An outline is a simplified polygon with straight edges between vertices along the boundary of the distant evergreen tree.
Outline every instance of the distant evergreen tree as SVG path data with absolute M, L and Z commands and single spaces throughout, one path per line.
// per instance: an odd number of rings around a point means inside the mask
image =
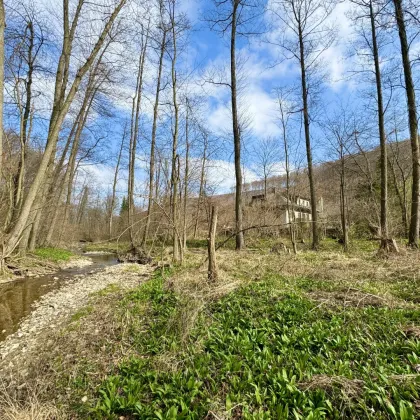
M 122 200 L 122 202 L 120 210 L 120 216 L 122 216 L 127 213 L 128 209 L 128 202 L 127 197 L 124 196 Z

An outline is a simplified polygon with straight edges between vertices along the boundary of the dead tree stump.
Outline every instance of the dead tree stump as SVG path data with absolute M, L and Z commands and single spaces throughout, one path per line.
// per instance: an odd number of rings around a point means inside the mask
M 399 253 L 399 249 L 396 240 L 392 238 L 384 238 L 386 239 L 381 239 L 381 249 L 388 253 Z
M 211 213 L 211 219 L 209 232 L 208 243 L 208 282 L 214 282 L 217 280 L 218 276 L 216 258 L 215 244 L 216 240 L 217 218 L 217 207 L 212 206 Z

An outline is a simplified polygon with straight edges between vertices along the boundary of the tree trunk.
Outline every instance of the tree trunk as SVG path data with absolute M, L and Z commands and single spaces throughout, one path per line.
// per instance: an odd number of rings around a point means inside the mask
M 419 238 L 419 207 L 420 185 L 420 154 L 418 132 L 418 124 L 416 102 L 415 92 L 410 60 L 409 53 L 409 45 L 407 39 L 402 0 L 394 0 L 396 22 L 397 22 L 400 41 L 405 83 L 408 108 L 408 115 L 410 135 L 410 139 L 412 154 L 412 195 L 411 212 L 409 234 L 409 240 L 408 245 L 414 248 L 418 248 Z
M 108 20 L 100 36 L 87 59 L 77 72 L 74 80 L 67 94 L 67 79 L 69 62 L 66 69 L 65 63 L 70 59 L 72 38 L 76 29 L 74 23 L 70 31 L 68 29 L 68 1 L 64 0 L 64 41 L 57 71 L 55 89 L 53 109 L 51 115 L 46 147 L 41 161 L 34 179 L 23 204 L 21 212 L 3 247 L 2 257 L 4 258 L 10 255 L 17 246 L 21 238 L 21 236 L 27 224 L 28 218 L 39 190 L 45 180 L 46 172 L 57 143 L 60 130 L 65 117 L 84 77 L 87 72 L 92 65 L 104 42 L 107 35 L 120 11 L 127 0 L 120 0 Z M 74 21 L 77 21 L 77 13 Z M 80 9 L 81 5 L 79 1 Z
M 379 59 L 379 54 L 377 42 L 376 28 L 372 0 L 371 0 L 369 4 L 370 19 L 372 35 L 372 45 L 375 69 L 376 88 L 378 105 L 378 123 L 380 142 L 381 187 L 381 201 L 380 218 L 381 240 L 381 248 L 386 249 L 388 245 L 387 206 L 387 188 L 388 184 L 387 177 L 387 151 L 384 116 L 384 110 L 382 88 L 381 73 Z
M 153 199 L 154 182 L 155 162 L 155 155 L 156 137 L 158 117 L 159 100 L 160 96 L 161 86 L 161 79 L 164 59 L 164 55 L 166 42 L 166 31 L 164 28 L 162 42 L 160 51 L 158 73 L 156 88 L 154 109 L 153 112 L 153 121 L 151 139 L 150 159 L 149 176 L 149 183 L 148 202 L 146 222 L 142 242 L 142 246 L 145 246 L 147 239 L 149 231 L 150 224 L 150 220 L 152 215 Z
M 188 193 L 189 171 L 189 150 L 190 146 L 189 139 L 189 103 L 187 98 L 186 103 L 186 147 L 185 164 L 184 185 L 184 189 L 183 220 L 183 252 L 185 252 L 187 245 L 187 220 L 188 198 Z
M 197 205 L 194 230 L 193 238 L 196 239 L 199 221 L 201 206 L 202 199 L 204 190 L 205 170 L 206 165 L 207 153 L 207 149 L 208 145 L 207 136 L 205 135 L 204 139 L 204 143 L 203 156 L 201 168 L 200 181 L 199 193 L 197 201 Z
M 135 96 L 133 99 L 133 103 L 131 127 L 131 132 L 129 154 L 129 168 L 128 191 L 128 226 L 131 248 L 135 248 L 134 228 L 133 230 L 134 220 L 134 192 L 135 170 L 135 162 L 137 147 L 139 124 L 139 117 L 142 94 L 143 84 L 144 68 L 148 44 L 150 21 L 150 19 L 146 34 L 142 34 L 142 43 L 141 52 L 139 58 L 139 66 L 138 70 Z
M 340 205 L 341 221 L 343 236 L 342 241 L 343 239 L 343 248 L 345 252 L 347 252 L 349 243 L 348 230 L 348 225 L 346 211 L 346 198 L 345 175 L 345 164 L 343 146 L 341 143 L 340 148 L 340 162 L 341 166 L 340 175 Z
M 175 16 L 175 2 L 172 5 L 171 17 L 173 50 L 173 54 L 171 62 L 172 95 L 172 105 L 174 109 L 174 124 L 173 131 L 172 154 L 171 185 L 171 213 L 173 225 L 173 258 L 174 262 L 180 262 L 181 257 L 180 252 L 180 241 L 178 227 L 178 192 L 179 170 L 179 156 L 177 152 L 178 144 L 179 118 L 179 106 L 177 98 L 177 76 L 176 72 L 177 52 L 177 38 Z
M 216 259 L 215 243 L 216 241 L 217 217 L 217 207 L 212 206 L 211 215 L 211 219 L 209 231 L 208 246 L 208 281 L 213 282 L 217 281 L 218 277 L 218 273 Z
M 32 127 L 32 119 L 31 115 L 32 101 L 32 89 L 34 66 L 33 50 L 34 48 L 34 36 L 35 36 L 32 22 L 29 22 L 27 26 L 29 33 L 28 57 L 27 55 L 28 68 L 27 79 L 25 83 L 26 90 L 25 93 L 26 98 L 21 115 L 20 128 L 20 147 L 21 147 L 18 165 L 18 170 L 16 176 L 14 177 L 13 194 L 13 206 L 10 224 L 6 230 L 8 232 L 10 231 L 18 216 L 22 207 L 24 179 L 26 167 L 25 168 L 27 149 L 27 144 L 29 140 Z M 18 99 L 19 105 L 21 101 Z M 29 132 L 28 129 L 28 123 L 29 125 Z
M 314 180 L 312 155 L 310 133 L 309 111 L 307 85 L 306 74 L 305 53 L 302 28 L 299 22 L 299 37 L 300 59 L 301 75 L 302 97 L 303 105 L 304 125 L 306 149 L 308 169 L 309 184 L 310 188 L 312 223 L 312 247 L 314 250 L 318 249 L 319 245 L 318 218 L 315 185 Z
M 5 20 L 5 11 L 4 4 L 3 0 L 0 0 L 0 184 L 2 179 L 3 173 L 3 115 L 4 93 L 4 53 L 5 55 L 4 46 L 4 42 Z
M 236 250 L 240 250 L 244 248 L 243 222 L 242 203 L 242 185 L 241 152 L 241 138 L 238 111 L 237 100 L 236 64 L 236 37 L 238 13 L 238 1 L 234 0 L 231 21 L 231 43 L 230 47 L 231 75 L 231 98 L 232 114 L 234 149 L 235 175 L 236 179 L 235 202 L 236 232 Z
M 284 111 L 282 100 L 283 99 L 279 98 L 279 103 L 281 120 L 283 135 L 283 144 L 285 156 L 286 185 L 286 194 L 287 198 L 286 205 L 287 218 L 288 218 L 289 235 L 293 250 L 294 254 L 297 254 L 296 235 L 295 229 L 294 212 L 293 205 L 291 206 L 290 177 L 289 149 L 287 134 L 287 130 L 286 117 Z
M 125 129 L 124 127 L 124 131 L 117 160 L 117 162 L 114 175 L 111 199 L 109 213 L 108 227 L 109 231 L 108 234 L 110 240 L 112 238 L 113 220 L 113 215 L 115 206 L 116 196 L 116 188 L 118 180 L 119 170 L 122 154 L 124 146 L 126 133 Z

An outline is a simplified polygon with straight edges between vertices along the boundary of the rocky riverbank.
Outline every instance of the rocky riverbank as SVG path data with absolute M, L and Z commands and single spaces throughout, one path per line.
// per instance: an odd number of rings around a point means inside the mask
M 39 301 L 34 304 L 34 309 L 29 316 L 22 321 L 18 330 L 0 343 L 0 374 L 7 374 L 19 369 L 21 375 L 25 375 L 25 367 L 35 354 L 42 351 L 42 346 L 48 338 L 51 332 L 59 329 L 68 323 L 72 316 L 88 305 L 92 295 L 114 285 L 123 290 L 131 289 L 149 278 L 153 269 L 150 265 L 143 266 L 132 264 L 123 264 L 109 267 L 100 272 L 86 275 L 77 275 L 58 290 L 47 293 Z
M 32 256 L 28 256 L 18 260 L 12 261 L 8 263 L 6 272 L 0 275 L 0 285 L 27 277 L 38 277 L 50 274 L 53 274 L 61 270 L 66 270 L 70 269 L 83 268 L 90 266 L 93 262 L 90 258 L 82 256 L 72 256 L 66 261 L 61 261 L 55 262 Z

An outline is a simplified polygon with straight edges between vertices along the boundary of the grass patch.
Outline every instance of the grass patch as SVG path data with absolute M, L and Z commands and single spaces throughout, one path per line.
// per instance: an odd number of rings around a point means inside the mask
M 369 306 L 358 308 L 353 307 L 337 310 L 321 307 L 305 297 L 306 283 L 294 285 L 292 292 L 287 278 L 271 275 L 263 280 L 245 286 L 219 299 L 211 301 L 199 315 L 186 343 L 181 340 L 179 323 L 175 322 L 185 305 L 183 297 L 167 286 L 161 275 L 125 298 L 121 305 L 135 317 L 142 319 L 141 326 L 133 324 L 129 334 L 133 343 L 141 357 L 134 357 L 120 364 L 117 370 L 102 383 L 97 395 L 97 403 L 83 414 L 95 418 L 118 418 L 122 416 L 138 418 L 179 419 L 226 418 L 270 419 L 274 418 L 319 419 L 327 418 L 414 419 L 420 389 L 415 367 L 420 363 L 420 341 L 401 332 L 401 325 L 420 322 L 420 310 L 393 309 Z M 394 378 L 411 378 L 407 382 Z
M 65 262 L 70 260 L 70 259 L 74 254 L 70 251 L 64 249 L 56 248 L 51 248 L 48 247 L 44 248 L 39 248 L 34 251 L 33 254 L 38 257 L 51 261 L 58 263 L 59 262 Z
M 74 314 L 72 315 L 71 320 L 72 322 L 76 322 L 90 314 L 93 310 L 93 307 L 91 306 L 86 306 L 78 311 Z

